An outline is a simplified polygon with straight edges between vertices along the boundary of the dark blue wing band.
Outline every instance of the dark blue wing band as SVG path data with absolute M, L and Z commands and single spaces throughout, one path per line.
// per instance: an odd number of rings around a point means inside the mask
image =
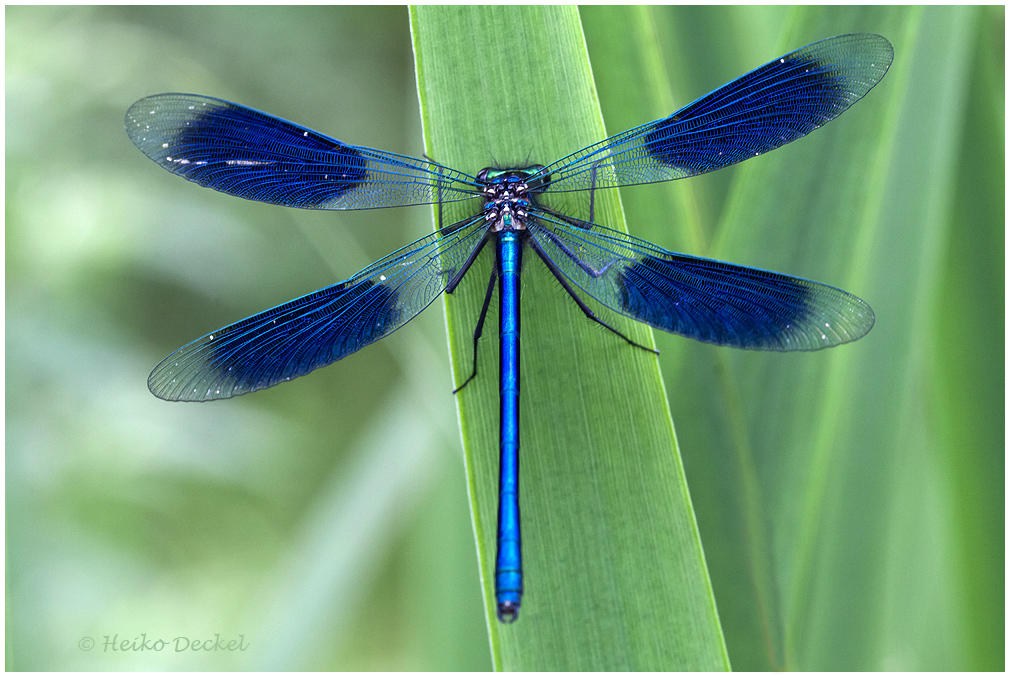
M 141 99 L 128 109 L 125 122 L 128 135 L 141 151 L 164 168 L 198 184 L 239 197 L 286 206 L 320 209 L 361 209 L 455 201 L 478 196 L 481 190 L 473 177 L 428 161 L 367 148 L 351 146 L 309 129 L 253 109 L 214 98 L 188 94 L 162 94 Z
M 385 336 L 403 325 L 436 299 L 484 237 L 487 226 L 482 217 L 476 217 L 446 235 L 434 233 L 390 255 L 347 280 L 257 314 L 205 336 L 175 351 L 152 371 L 147 385 L 158 398 L 175 401 L 202 401 L 227 398 L 265 388 L 296 378 L 344 357 Z
M 614 311 L 660 329 L 709 343 L 747 349 L 782 351 L 815 350 L 854 341 L 870 331 L 875 320 L 870 306 L 856 296 L 827 285 L 773 272 L 668 251 L 620 232 L 596 226 L 588 231 L 541 214 L 528 225 L 531 234 L 561 271 L 587 294 Z
M 678 179 L 719 169 L 780 147 L 803 136 L 833 119 L 862 97 L 884 76 L 893 58 L 893 49 L 886 39 L 873 33 L 837 36 L 807 46 L 775 60 L 719 88 L 668 117 L 619 134 L 545 167 L 541 175 L 551 175 L 547 192 L 583 190 Z

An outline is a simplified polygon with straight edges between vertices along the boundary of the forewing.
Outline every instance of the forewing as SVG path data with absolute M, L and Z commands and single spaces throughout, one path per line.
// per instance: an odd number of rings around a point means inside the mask
M 152 393 L 160 398 L 175 401 L 202 401 L 227 398 L 270 387 L 303 375 L 342 358 L 398 329 L 431 303 L 440 294 L 483 237 L 486 229 L 483 218 L 477 218 L 447 235 L 432 234 L 380 260 L 348 280 L 320 290 L 255 315 L 200 338 L 172 353 L 154 369 L 147 382 Z
M 595 225 L 590 231 L 542 215 L 528 223 L 531 234 L 556 265 L 579 289 L 614 311 L 663 330 L 713 344 L 747 349 L 783 351 L 815 350 L 853 341 L 867 334 L 875 318 L 869 305 L 854 295 L 827 285 L 773 272 L 667 251 L 629 235 Z
M 541 175 L 551 175 L 545 192 L 559 192 L 654 182 L 683 178 L 719 169 L 779 147 L 803 136 L 834 119 L 863 96 L 884 76 L 893 58 L 893 49 L 887 40 L 873 33 L 836 36 L 807 46 L 775 60 L 728 83 L 671 115 L 615 136 L 558 161 L 542 170 Z
M 193 94 L 161 94 L 138 100 L 126 113 L 125 124 L 128 135 L 142 152 L 167 170 L 203 186 L 243 198 L 292 207 L 349 210 L 457 201 L 473 197 L 481 191 L 473 178 L 432 162 L 347 144 L 291 122 L 223 100 Z

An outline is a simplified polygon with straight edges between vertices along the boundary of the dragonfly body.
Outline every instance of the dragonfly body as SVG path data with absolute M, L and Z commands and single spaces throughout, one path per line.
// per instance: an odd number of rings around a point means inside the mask
M 162 94 L 137 101 L 126 114 L 127 133 L 139 148 L 161 166 L 192 181 L 243 198 L 302 208 L 353 209 L 473 201 L 471 215 L 383 258 L 347 280 L 257 314 L 202 337 L 169 355 L 149 376 L 149 389 L 162 399 L 200 401 L 226 398 L 277 385 L 340 359 L 400 328 L 445 291 L 454 291 L 487 243 L 494 244 L 495 265 L 474 336 L 475 352 L 494 286 L 499 286 L 501 416 L 499 522 L 495 584 L 499 619 L 512 622 L 517 617 L 523 590 L 519 511 L 519 298 L 523 248 L 530 246 L 587 316 L 633 345 L 638 345 L 596 315 L 580 297 L 586 294 L 611 310 L 660 329 L 718 345 L 761 350 L 815 350 L 854 341 L 869 332 L 875 318 L 867 303 L 837 288 L 791 276 L 672 252 L 593 222 L 595 193 L 600 189 L 681 178 L 715 170 L 789 143 L 832 120 L 865 94 L 885 75 L 894 53 L 882 36 L 862 34 L 833 37 L 792 52 L 715 90 L 672 115 L 612 137 L 545 166 L 485 169 L 474 176 L 429 161 L 347 144 L 276 117 L 218 99 L 189 94 Z M 576 217 L 553 208 L 555 196 L 577 191 L 586 196 L 587 212 Z

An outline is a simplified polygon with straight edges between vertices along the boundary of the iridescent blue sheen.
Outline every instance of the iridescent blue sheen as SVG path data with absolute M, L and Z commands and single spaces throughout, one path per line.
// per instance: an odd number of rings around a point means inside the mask
M 126 131 L 137 147 L 163 168 L 201 185 L 239 197 L 292 207 L 347 210 L 474 200 L 474 214 L 380 260 L 353 277 L 215 331 L 175 351 L 153 370 L 148 382 L 152 394 L 167 400 L 205 401 L 230 397 L 277 385 L 342 358 L 402 327 L 444 291 L 453 292 L 487 242 L 495 243 L 496 263 L 474 337 L 474 352 L 495 283 L 500 289 L 500 500 L 495 587 L 498 619 L 508 623 L 517 619 L 523 590 L 519 510 L 519 281 L 523 248 L 529 244 L 587 316 L 633 345 L 639 346 L 597 316 L 578 294 L 588 295 L 607 308 L 657 328 L 716 345 L 775 351 L 816 350 L 856 340 L 872 329 L 874 314 L 863 300 L 834 287 L 778 273 L 672 252 L 592 222 L 592 193 L 598 189 L 682 178 L 722 168 L 796 140 L 838 116 L 881 80 L 894 56 L 888 40 L 873 34 L 853 34 L 823 40 L 786 55 L 732 81 L 673 114 L 612 137 L 545 166 L 485 169 L 474 176 L 429 161 L 347 144 L 301 126 L 228 101 L 190 94 L 161 94 L 137 101 L 126 114 Z M 588 219 L 559 213 L 546 206 L 544 197 L 582 190 Z
M 519 355 L 520 315 L 519 310 L 522 243 L 520 235 L 514 231 L 507 231 L 499 237 L 497 255 L 500 280 L 500 462 L 499 513 L 495 583 L 498 618 L 504 622 L 513 622 L 518 614 L 522 592 L 522 575 L 519 510 Z

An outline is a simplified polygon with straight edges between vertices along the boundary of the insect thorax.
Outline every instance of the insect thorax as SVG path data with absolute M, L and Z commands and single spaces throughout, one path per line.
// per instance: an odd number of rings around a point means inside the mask
M 491 224 L 491 230 L 495 232 L 512 231 L 521 231 L 526 229 L 526 221 L 530 208 L 535 206 L 535 196 L 549 181 L 548 177 L 539 175 L 544 166 L 534 165 L 529 167 L 503 169 L 485 168 L 478 173 L 477 178 L 484 183 L 483 193 L 486 199 L 483 209 L 486 222 Z

